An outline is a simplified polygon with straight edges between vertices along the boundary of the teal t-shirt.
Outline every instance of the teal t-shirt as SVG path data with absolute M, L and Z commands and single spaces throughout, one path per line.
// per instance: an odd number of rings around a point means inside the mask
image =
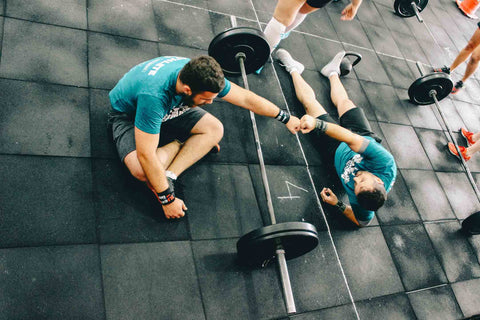
M 388 194 L 395 181 L 397 169 L 393 156 L 380 144 L 371 137 L 363 136 L 370 141 L 363 152 L 359 153 L 354 152 L 346 143 L 342 142 L 336 150 L 334 164 L 338 175 L 347 193 L 351 207 L 357 219 L 363 221 L 373 220 L 374 212 L 362 208 L 358 203 L 354 190 L 354 181 L 353 179 L 358 171 L 367 171 L 380 178 L 383 182 Z
M 163 56 L 142 63 L 134 67 L 123 76 L 114 88 L 110 91 L 109 95 L 112 106 L 116 111 L 135 114 L 135 126 L 142 131 L 153 134 L 159 134 L 162 121 L 167 114 L 174 108 L 182 106 L 183 96 L 176 93 L 176 83 L 179 72 L 190 59 L 181 57 L 169 56 Z M 231 83 L 225 78 L 225 86 L 218 96 L 220 98 L 224 97 L 229 91 L 231 87 Z

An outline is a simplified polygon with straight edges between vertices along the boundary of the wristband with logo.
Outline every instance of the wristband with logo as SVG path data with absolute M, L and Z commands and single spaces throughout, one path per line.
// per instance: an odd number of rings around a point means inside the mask
M 285 124 L 287 124 L 290 119 L 290 115 L 282 110 L 281 108 L 279 112 L 279 114 L 274 118 L 281 122 Z
M 164 191 L 160 193 L 157 193 L 157 198 L 159 202 L 163 205 L 166 205 L 174 201 L 175 200 L 175 196 L 173 191 L 169 188 L 168 188 Z

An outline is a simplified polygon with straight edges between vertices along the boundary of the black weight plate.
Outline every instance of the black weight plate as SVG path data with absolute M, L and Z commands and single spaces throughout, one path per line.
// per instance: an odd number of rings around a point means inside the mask
M 251 231 L 240 238 L 237 243 L 237 252 L 239 260 L 242 264 L 253 266 L 261 266 L 267 260 L 276 256 L 277 243 L 281 243 L 285 251 L 285 256 L 286 260 L 298 257 L 314 249 L 318 244 L 318 234 L 316 228 L 312 224 L 304 222 L 287 222 L 267 226 Z
M 453 82 L 448 74 L 439 72 L 437 73 L 428 74 L 424 76 L 419 78 L 413 82 L 409 88 L 408 92 L 410 100 L 413 103 L 421 105 L 426 105 L 434 103 L 434 99 L 430 95 L 430 91 L 435 89 L 438 102 L 450 94 L 453 87 Z
M 463 231 L 470 235 L 476 235 L 480 234 L 480 211 L 471 215 L 465 219 L 462 223 L 462 227 Z
M 225 72 L 231 74 L 241 74 L 240 64 L 236 57 L 238 53 L 242 52 L 246 55 L 244 62 L 246 74 L 256 71 L 266 63 L 270 54 L 270 48 L 263 32 L 257 29 L 249 27 L 235 27 L 227 30 L 216 35 L 209 45 L 208 51 L 209 55 L 216 59 Z
M 397 15 L 401 17 L 411 17 L 415 15 L 415 12 L 411 5 L 412 1 L 413 2 L 415 3 L 417 7 L 419 12 L 423 11 L 426 6 L 427 6 L 428 2 L 428 0 L 395 0 L 394 5 L 394 9 Z

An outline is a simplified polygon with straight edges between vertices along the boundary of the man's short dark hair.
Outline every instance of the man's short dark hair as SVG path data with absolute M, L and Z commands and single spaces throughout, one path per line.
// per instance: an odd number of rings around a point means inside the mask
M 362 191 L 357 194 L 357 198 L 359 205 L 363 208 L 368 210 L 375 211 L 382 207 L 387 198 L 387 194 L 385 189 L 383 185 L 379 183 L 376 183 L 373 190 Z
M 205 91 L 214 93 L 218 93 L 225 87 L 225 81 L 222 69 L 215 59 L 207 55 L 203 55 L 190 60 L 182 69 L 179 76 L 181 82 L 189 86 L 193 94 Z

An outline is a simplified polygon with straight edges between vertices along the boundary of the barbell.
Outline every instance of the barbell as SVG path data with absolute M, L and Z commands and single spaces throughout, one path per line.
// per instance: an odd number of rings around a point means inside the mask
M 259 136 L 254 113 L 250 110 L 250 117 L 252 124 L 263 183 L 271 224 L 254 230 L 242 236 L 237 242 L 237 256 L 242 264 L 255 267 L 264 266 L 275 257 L 279 268 L 286 308 L 288 314 L 296 313 L 295 305 L 287 267 L 286 260 L 298 257 L 314 249 L 318 244 L 318 233 L 314 225 L 306 222 L 294 222 L 276 223 L 273 206 Z M 270 48 L 262 31 L 249 27 L 236 27 L 236 20 L 232 17 L 232 28 L 224 31 L 215 36 L 211 42 L 208 49 L 209 55 L 216 59 L 226 74 L 237 75 L 241 73 L 245 89 L 249 90 L 248 82 L 246 75 L 258 69 L 266 63 L 270 54 Z

